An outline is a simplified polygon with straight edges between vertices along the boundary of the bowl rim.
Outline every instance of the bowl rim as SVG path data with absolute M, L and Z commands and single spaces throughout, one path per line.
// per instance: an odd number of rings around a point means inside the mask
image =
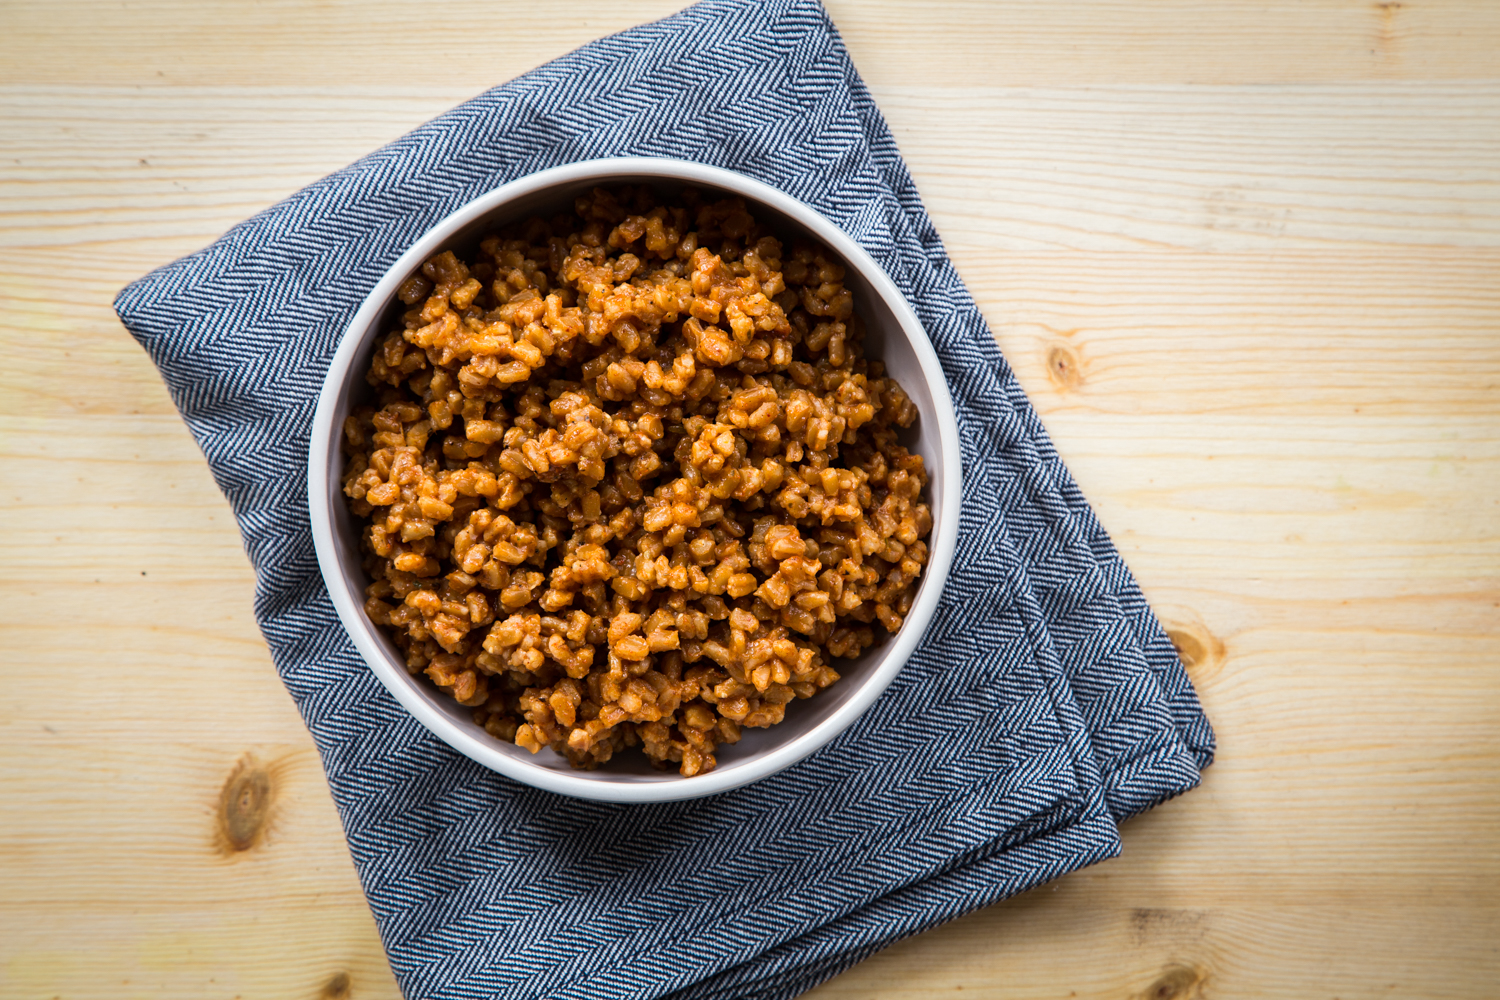
M 962 478 L 958 431 L 951 395 L 940 362 L 914 310 L 886 272 L 860 244 L 820 212 L 783 191 L 735 171 L 690 161 L 648 157 L 612 157 L 580 161 L 531 173 L 479 195 L 425 230 L 388 268 L 339 335 L 338 345 L 322 383 L 312 425 L 307 464 L 309 517 L 320 574 L 345 632 L 377 678 L 416 720 L 449 746 L 493 771 L 533 787 L 581 799 L 625 803 L 656 803 L 709 796 L 759 780 L 802 760 L 840 734 L 870 707 L 904 666 L 930 626 L 949 574 L 957 540 Z M 803 734 L 733 766 L 674 781 L 611 781 L 605 772 L 557 772 L 504 752 L 498 742 L 467 732 L 418 693 L 415 680 L 374 640 L 374 626 L 342 582 L 328 480 L 335 435 L 332 424 L 340 396 L 363 345 L 361 334 L 378 319 L 405 278 L 465 226 L 523 196 L 555 186 L 594 179 L 604 182 L 642 178 L 704 184 L 761 202 L 795 220 L 858 271 L 888 306 L 915 354 L 936 408 L 944 477 L 941 507 L 935 510 L 925 584 L 883 658 L 842 706 Z

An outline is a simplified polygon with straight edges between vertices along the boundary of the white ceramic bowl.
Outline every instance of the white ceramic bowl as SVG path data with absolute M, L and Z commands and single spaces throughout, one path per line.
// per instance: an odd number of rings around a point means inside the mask
M 871 257 L 845 233 L 814 210 L 766 184 L 723 169 L 665 159 L 605 159 L 567 165 L 524 177 L 479 197 L 434 226 L 404 253 L 373 289 L 342 336 L 319 399 L 310 442 L 308 490 L 312 530 L 321 571 L 344 628 L 375 674 L 413 716 L 456 750 L 510 778 L 554 792 L 586 799 L 637 803 L 693 798 L 721 792 L 763 778 L 804 758 L 850 725 L 890 683 L 922 638 L 934 612 L 953 557 L 958 523 L 961 469 L 954 408 L 937 358 L 911 307 Z M 433 255 L 445 249 L 469 250 L 483 233 L 503 223 L 556 211 L 597 185 L 650 182 L 669 193 L 688 185 L 744 198 L 756 219 L 784 237 L 806 235 L 828 247 L 848 265 L 846 283 L 867 326 L 867 355 L 882 360 L 917 405 L 921 416 L 905 443 L 926 460 L 933 520 L 929 562 L 910 613 L 896 637 L 854 661 L 836 661 L 842 680 L 813 698 L 790 704 L 783 723 L 766 729 L 746 729 L 740 743 L 720 746 L 716 770 L 689 778 L 652 769 L 642 754 L 628 751 L 595 772 L 579 771 L 548 749 L 536 755 L 493 738 L 471 720 L 470 711 L 406 671 L 396 646 L 365 616 L 359 533 L 341 494 L 340 430 L 347 414 L 369 390 L 363 378 L 378 336 L 398 323 L 397 286 Z

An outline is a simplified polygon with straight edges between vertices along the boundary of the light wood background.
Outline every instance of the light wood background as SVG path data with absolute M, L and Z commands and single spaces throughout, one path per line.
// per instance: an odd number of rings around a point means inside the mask
M 1198 791 L 1125 825 L 1124 856 L 897 946 L 815 991 L 818 1000 L 974 998 L 1486 997 L 1500 994 L 1500 7 L 1486 0 L 1199 0 L 828 2 L 890 123 L 951 252 L 1068 462 L 1183 650 L 1220 737 L 1220 758 Z M 7 998 L 390 998 L 398 995 L 353 872 L 316 756 L 251 617 L 252 577 L 227 507 L 150 363 L 112 315 L 110 298 L 128 280 L 208 242 L 233 223 L 474 94 L 594 37 L 669 13 L 680 1 L 492 3 L 6 0 L 0 7 L 0 889 L 0 996 Z

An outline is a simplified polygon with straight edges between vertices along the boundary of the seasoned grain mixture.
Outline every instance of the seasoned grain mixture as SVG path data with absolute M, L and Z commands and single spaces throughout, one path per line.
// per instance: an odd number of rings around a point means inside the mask
M 679 204 L 663 206 L 646 190 L 623 189 L 579 198 L 575 214 L 530 222 L 486 239 L 469 262 L 445 251 L 400 287 L 401 325 L 378 344 L 368 375 L 379 402 L 347 419 L 344 488 L 353 514 L 366 521 L 367 614 L 392 634 L 413 674 L 424 673 L 495 736 L 533 751 L 548 746 L 581 768 L 595 767 L 629 745 L 689 776 L 713 769 L 716 744 L 737 742 L 743 728 L 775 725 L 792 699 L 811 697 L 840 678 L 831 661 L 855 656 L 900 625 L 913 600 L 932 522 L 922 459 L 897 443 L 897 429 L 913 424 L 918 411 L 901 387 L 861 353 L 861 326 L 841 267 L 819 246 L 784 246 L 761 229 L 740 201 L 707 202 L 687 191 Z

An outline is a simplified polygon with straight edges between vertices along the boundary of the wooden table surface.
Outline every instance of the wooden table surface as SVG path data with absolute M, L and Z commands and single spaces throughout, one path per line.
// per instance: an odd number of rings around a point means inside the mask
M 1219 734 L 1221 756 L 1198 790 L 1124 826 L 1124 856 L 896 946 L 815 991 L 818 1000 L 913 1000 L 938 994 L 980 998 L 1483 997 L 1500 992 L 1500 3 L 1483 0 L 1077 0 L 829 2 L 830 11 L 886 115 L 952 254 L 1063 454 L 1181 648 Z M 477 92 L 593 38 L 670 12 L 679 2 L 408 3 L 7 0 L 0 8 L 0 735 L 0 996 L 7 998 L 396 998 L 315 753 L 251 616 L 253 580 L 228 508 L 148 360 L 111 313 L 111 297 L 129 279 L 207 243 L 232 224 Z M 260 786 L 263 810 L 224 811 Z

